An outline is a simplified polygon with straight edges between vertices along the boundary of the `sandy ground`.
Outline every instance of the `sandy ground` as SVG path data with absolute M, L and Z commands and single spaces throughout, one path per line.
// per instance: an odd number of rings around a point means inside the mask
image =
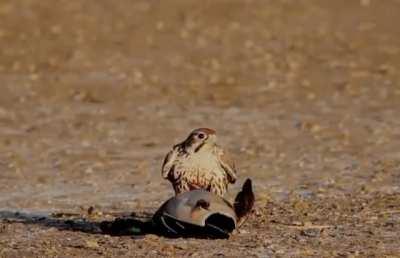
M 0 1 L 0 257 L 131 257 L 135 256 L 320 257 L 400 257 L 400 73 L 400 0 L 352 0 L 178 1 L 28 0 Z M 160 170 L 162 159 L 171 146 L 184 138 L 192 129 L 204 126 L 217 129 L 220 142 L 236 156 L 240 181 L 230 189 L 228 200 L 233 197 L 246 177 L 253 178 L 257 200 L 254 212 L 243 228 L 228 240 L 172 239 L 151 235 L 139 237 L 113 237 L 99 233 L 97 223 L 134 212 L 135 216 L 150 216 L 164 200 L 173 195 L 170 185 L 161 179 Z M 86 213 L 89 207 L 95 208 L 91 214 Z

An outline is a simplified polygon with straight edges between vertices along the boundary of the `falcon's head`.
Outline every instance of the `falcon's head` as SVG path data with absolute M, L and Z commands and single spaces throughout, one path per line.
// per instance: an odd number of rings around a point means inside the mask
M 197 152 L 201 149 L 205 147 L 211 147 L 216 145 L 216 141 L 217 139 L 215 130 L 207 128 L 199 128 L 194 130 L 190 133 L 188 137 L 183 143 L 185 150 L 189 152 Z

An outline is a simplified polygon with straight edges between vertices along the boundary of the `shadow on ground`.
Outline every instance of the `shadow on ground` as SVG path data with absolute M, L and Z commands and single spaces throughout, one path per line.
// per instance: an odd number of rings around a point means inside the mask
M 151 232 L 148 228 L 149 223 L 147 222 L 152 215 L 148 214 L 145 216 L 140 216 L 133 214 L 125 214 L 121 213 L 112 215 L 117 217 L 117 225 L 115 225 L 114 221 L 93 221 L 80 214 L 66 213 L 57 213 L 49 214 L 2 210 L 4 211 L 0 211 L 0 220 L 9 224 L 18 223 L 37 225 L 45 227 L 52 227 L 61 230 L 74 231 L 78 231 L 91 234 L 105 234 L 122 236 L 123 235 L 129 235 L 142 236 Z M 118 232 L 117 230 L 116 226 L 118 226 Z

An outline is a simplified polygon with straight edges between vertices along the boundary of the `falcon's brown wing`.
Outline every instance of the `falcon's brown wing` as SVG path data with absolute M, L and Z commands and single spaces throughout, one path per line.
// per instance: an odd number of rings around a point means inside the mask
M 162 167 L 162 177 L 166 179 L 169 177 L 169 173 L 171 172 L 171 168 L 173 167 L 175 159 L 176 159 L 177 155 L 178 152 L 177 152 L 176 148 L 174 148 L 167 154 L 164 160 Z
M 219 161 L 222 167 L 228 176 L 228 181 L 233 184 L 236 181 L 237 177 L 237 173 L 234 162 L 230 155 L 228 153 L 221 149 L 219 149 L 218 154 Z

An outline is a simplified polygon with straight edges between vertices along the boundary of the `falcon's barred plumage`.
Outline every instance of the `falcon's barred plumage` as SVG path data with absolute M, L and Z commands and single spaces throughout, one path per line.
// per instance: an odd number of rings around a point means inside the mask
M 174 146 L 172 150 L 166 155 L 162 168 L 162 176 L 167 179 L 172 183 L 176 194 L 195 189 L 205 189 L 218 195 L 223 196 L 226 192 L 229 184 L 235 183 L 237 177 L 235 167 L 233 162 L 228 155 L 216 142 L 217 137 L 214 130 L 207 128 L 200 128 L 192 131 L 185 141 Z

